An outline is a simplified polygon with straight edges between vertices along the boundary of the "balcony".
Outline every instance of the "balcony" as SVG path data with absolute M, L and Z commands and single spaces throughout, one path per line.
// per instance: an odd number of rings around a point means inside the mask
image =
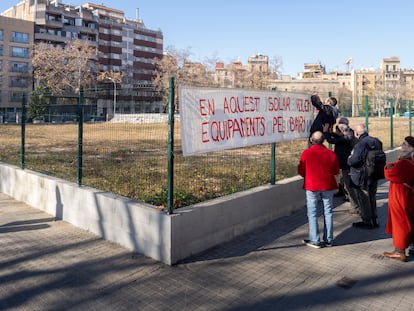
M 63 24 L 61 20 L 60 21 L 58 20 L 47 20 L 46 23 L 47 26 L 51 28 L 62 28 L 63 26 Z

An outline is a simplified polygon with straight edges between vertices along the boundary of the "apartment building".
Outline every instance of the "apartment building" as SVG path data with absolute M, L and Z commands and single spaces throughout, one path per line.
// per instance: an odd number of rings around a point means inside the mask
M 128 98 L 136 102 L 142 100 L 153 103 L 162 100 L 152 88 L 152 80 L 155 74 L 154 58 L 161 58 L 163 54 L 163 35 L 161 31 L 148 29 L 138 16 L 134 19 L 128 19 L 123 11 L 97 4 L 87 3 L 80 6 L 74 6 L 66 4 L 59 0 L 24 0 L 2 13 L 3 16 L 30 21 L 34 22 L 34 42 L 45 42 L 55 45 L 64 45 L 70 40 L 75 39 L 86 40 L 98 50 L 98 63 L 101 71 L 107 71 L 122 72 L 123 81 L 115 86 L 119 89 L 117 93 L 119 103 Z M 109 87 L 113 82 L 108 80 L 101 82 Z M 125 95 L 123 89 L 129 89 Z M 134 106 L 132 110 L 140 110 Z
M 20 109 L 22 101 L 22 95 L 28 93 L 32 90 L 31 67 L 31 59 L 30 54 L 34 38 L 34 23 L 29 21 L 23 21 L 11 18 L 0 16 L 0 123 L 12 121 L 16 120 L 8 120 L 11 118 L 15 119 L 16 113 Z

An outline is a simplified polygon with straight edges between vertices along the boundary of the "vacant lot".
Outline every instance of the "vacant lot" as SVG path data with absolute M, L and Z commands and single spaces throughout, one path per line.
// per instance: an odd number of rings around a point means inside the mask
M 25 145 L 25 168 L 75 182 L 79 181 L 78 163 L 82 163 L 82 184 L 153 204 L 161 207 L 165 206 L 167 196 L 168 134 L 168 124 L 152 124 L 108 123 L 85 124 L 82 143 L 83 154 L 78 154 L 78 129 L 76 124 L 45 125 L 31 124 L 26 126 Z M 179 124 L 176 124 L 174 148 L 174 196 L 176 208 L 269 183 L 271 172 L 270 164 L 271 150 L 270 145 L 263 145 L 240 149 L 223 151 L 182 158 Z M 296 166 L 301 152 L 306 146 L 306 140 L 276 143 L 276 181 L 296 175 Z M 21 166 L 21 127 L 14 125 L 2 125 L 0 136 L 0 161 Z M 391 121 L 386 118 L 369 118 L 369 131 L 371 135 L 379 137 L 384 142 L 384 149 L 389 149 L 391 144 Z M 398 147 L 404 137 L 409 134 L 409 120 L 405 118 L 393 119 L 393 137 L 394 147 Z M 365 118 L 350 118 L 351 126 L 357 123 L 365 123 Z

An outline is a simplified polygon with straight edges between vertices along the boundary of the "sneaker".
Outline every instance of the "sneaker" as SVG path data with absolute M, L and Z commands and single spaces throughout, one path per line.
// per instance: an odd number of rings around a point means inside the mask
M 333 247 L 333 241 L 329 242 L 324 242 L 324 246 L 327 247 Z
M 322 243 L 317 242 L 319 243 L 314 243 L 309 240 L 305 239 L 304 238 L 303 243 L 306 244 L 308 246 L 318 249 L 322 247 L 321 244 Z

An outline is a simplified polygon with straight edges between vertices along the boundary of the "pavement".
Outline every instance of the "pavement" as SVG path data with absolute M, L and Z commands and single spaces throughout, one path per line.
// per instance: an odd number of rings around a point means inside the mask
M 350 204 L 339 198 L 335 199 L 334 219 L 335 245 L 329 248 L 315 249 L 302 244 L 302 240 L 307 237 L 307 220 L 304 208 L 287 217 L 279 219 L 259 229 L 172 266 L 166 265 L 99 238 L 93 234 L 75 227 L 63 221 L 57 221 L 51 216 L 0 193 L 0 310 L 7 310 L 175 310 L 393 310 L 414 310 L 414 256 L 409 256 L 406 263 L 382 257 L 382 253 L 393 249 L 391 237 L 385 234 L 388 183 L 381 183 L 379 187 L 377 197 L 380 228 L 372 230 L 353 228 L 351 223 L 359 220 L 358 216 L 347 213 Z

